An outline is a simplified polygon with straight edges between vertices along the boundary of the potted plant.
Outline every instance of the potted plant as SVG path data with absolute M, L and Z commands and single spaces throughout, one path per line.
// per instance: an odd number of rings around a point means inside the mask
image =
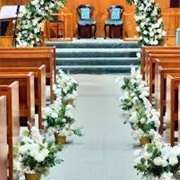
M 133 167 L 137 169 L 139 175 L 140 174 L 141 174 L 143 179 L 152 180 L 169 180 L 173 179 L 173 175 L 170 171 L 169 166 L 168 154 L 170 154 L 171 148 L 167 146 L 161 144 L 160 146 L 153 144 L 150 143 L 145 145 L 144 149 L 140 150 L 138 154 L 138 156 L 136 160 L 136 165 Z
M 63 101 L 65 101 L 67 105 L 68 104 L 74 105 L 74 101 L 77 97 L 78 93 L 77 94 L 78 87 L 78 83 L 70 76 L 66 74 L 60 69 L 59 69 L 57 74 L 56 77 L 56 84 L 54 84 L 54 91 L 56 96 L 61 96 Z
M 75 121 L 75 119 L 73 115 L 73 106 L 69 104 L 68 104 L 64 101 L 63 101 L 61 97 L 58 97 L 54 103 L 49 106 L 45 108 L 43 112 L 44 126 L 47 130 L 52 132 L 55 134 L 56 142 L 59 143 L 64 144 L 66 141 L 66 137 L 74 134 L 80 136 L 82 135 L 81 129 L 79 128 L 73 128 L 73 125 Z
M 24 172 L 26 180 L 40 180 L 42 174 L 46 174 L 50 168 L 62 162 L 62 160 L 57 158 L 57 153 L 60 149 L 59 147 L 52 142 L 48 141 L 40 134 L 39 129 L 34 126 L 32 126 L 29 130 L 25 130 L 20 140 L 19 144 L 15 149 L 15 153 L 16 161 L 18 161 L 20 167 L 19 169 L 23 172 Z

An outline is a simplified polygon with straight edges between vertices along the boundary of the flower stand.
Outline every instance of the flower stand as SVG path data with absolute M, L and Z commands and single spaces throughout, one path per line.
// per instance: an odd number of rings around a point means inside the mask
M 142 146 L 146 145 L 146 144 L 151 142 L 150 137 L 146 136 L 145 137 L 141 137 L 140 142 L 141 147 Z
M 61 136 L 55 133 L 55 140 L 56 144 L 65 144 L 66 142 L 66 136 Z
M 66 102 L 66 104 L 74 106 L 73 105 L 73 99 L 67 99 Z
M 41 178 L 41 174 L 39 173 L 25 173 L 25 179 L 28 180 L 40 180 Z

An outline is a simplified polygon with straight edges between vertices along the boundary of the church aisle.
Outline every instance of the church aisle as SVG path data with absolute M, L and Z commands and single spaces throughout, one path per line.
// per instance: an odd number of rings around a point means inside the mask
M 77 137 L 73 138 L 73 142 L 66 145 L 60 155 L 60 157 L 65 161 L 51 170 L 48 180 L 138 180 L 135 169 L 133 169 L 134 158 L 133 151 L 134 142 L 132 139 L 130 129 L 128 126 L 123 124 L 122 112 L 118 104 L 118 99 L 119 95 L 118 88 L 115 81 L 118 75 L 74 75 L 74 77 L 80 85 L 78 98 L 75 115 L 77 117 L 78 125 L 83 126 L 84 136 L 81 138 Z

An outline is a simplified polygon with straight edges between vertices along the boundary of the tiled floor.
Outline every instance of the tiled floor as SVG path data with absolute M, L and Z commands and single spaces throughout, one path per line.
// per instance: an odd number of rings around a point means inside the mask
M 130 126 L 122 124 L 124 120 L 123 117 L 122 112 L 118 104 L 118 98 L 120 93 L 115 82 L 116 78 L 123 76 L 113 75 L 73 75 L 80 85 L 79 90 L 79 95 L 75 115 L 78 122 L 78 126 L 83 126 L 84 135 L 82 138 L 74 137 L 72 143 L 65 145 L 64 149 L 59 155 L 64 161 L 62 164 L 57 166 L 51 170 L 48 180 L 138 180 L 141 179 L 137 177 L 135 169 L 133 169 L 133 164 L 135 160 L 133 154 L 135 146 L 134 140 L 132 140 L 131 135 Z

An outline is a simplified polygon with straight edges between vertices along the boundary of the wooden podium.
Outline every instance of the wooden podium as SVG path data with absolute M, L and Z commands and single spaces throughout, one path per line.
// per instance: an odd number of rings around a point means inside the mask
M 47 29 L 46 27 L 47 33 L 46 31 L 47 36 L 47 40 L 54 41 L 52 40 L 58 41 L 56 40 L 63 41 L 72 41 L 73 37 L 73 24 L 72 13 L 68 13 L 62 12 L 60 13 L 54 13 L 53 12 L 52 17 L 57 17 L 57 20 L 53 21 L 51 21 L 47 22 Z M 53 37 L 52 39 L 51 34 L 51 33 L 54 28 L 55 34 L 55 38 Z

